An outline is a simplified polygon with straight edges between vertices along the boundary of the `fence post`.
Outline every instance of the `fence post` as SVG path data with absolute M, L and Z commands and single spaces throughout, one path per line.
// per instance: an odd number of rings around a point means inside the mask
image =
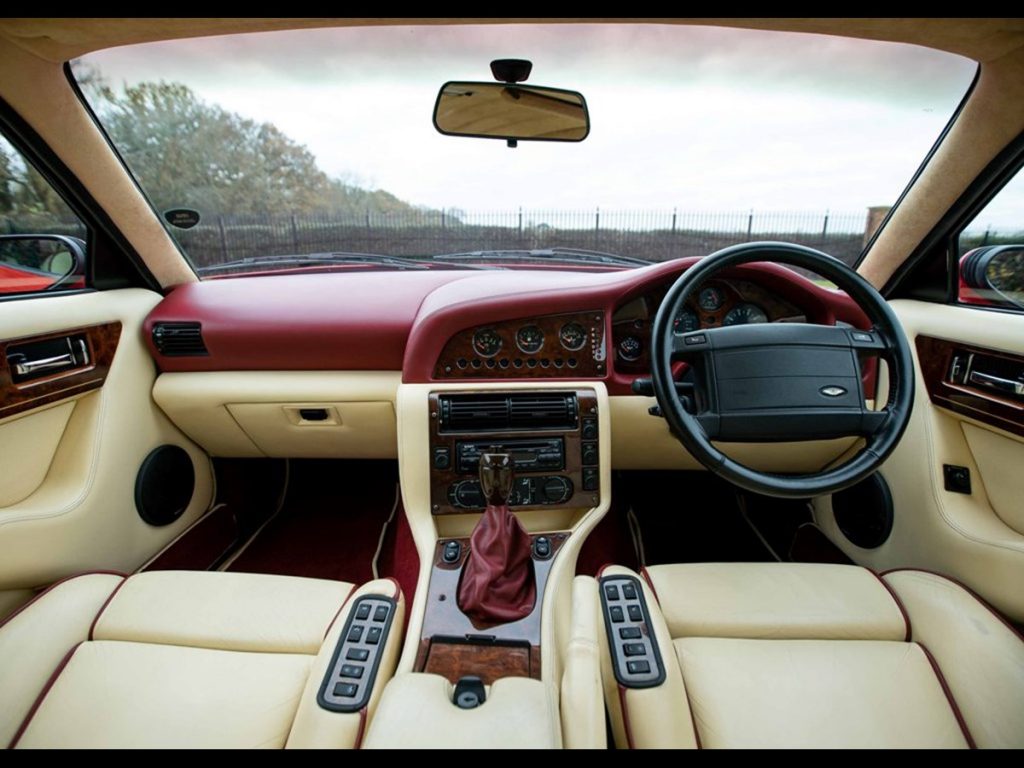
M 595 248 L 599 242 L 600 220 L 600 210 L 597 206 L 595 214 L 595 223 L 594 238 Z
M 830 211 L 826 210 L 824 218 L 821 237 L 824 242 L 827 236 L 829 217 L 829 212 Z
M 989 241 L 990 235 L 990 226 L 988 226 L 984 235 L 982 245 L 987 246 Z
M 226 228 L 225 230 L 223 215 L 219 215 L 218 219 L 222 252 L 222 260 L 227 262 L 228 256 L 226 234 Z
M 293 240 L 293 248 L 295 253 L 297 254 L 299 250 L 299 246 L 298 237 L 296 217 L 294 213 L 291 216 L 291 225 Z
M 677 209 L 674 207 L 672 215 L 672 221 L 671 232 L 674 239 L 677 231 Z
M 523 232 L 523 218 L 522 207 L 520 206 L 518 210 L 518 229 L 519 237 L 522 238 Z
M 442 208 L 441 211 L 441 229 L 444 230 L 446 229 L 446 209 Z
M 750 239 L 752 235 L 753 211 L 752 208 L 749 212 L 748 219 L 747 238 Z

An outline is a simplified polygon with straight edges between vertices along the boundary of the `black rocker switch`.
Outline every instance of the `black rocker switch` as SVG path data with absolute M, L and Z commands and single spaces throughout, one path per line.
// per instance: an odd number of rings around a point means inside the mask
M 544 536 L 539 536 L 534 540 L 533 547 L 533 551 L 535 558 L 543 560 L 551 556 L 551 543 L 549 538 Z
M 461 553 L 461 546 L 459 542 L 455 540 L 449 540 L 444 546 L 442 553 L 442 560 L 446 563 L 451 564 L 456 562 L 459 560 Z
M 944 486 L 947 491 L 970 495 L 971 493 L 971 485 L 970 470 L 966 467 L 962 466 L 943 464 Z

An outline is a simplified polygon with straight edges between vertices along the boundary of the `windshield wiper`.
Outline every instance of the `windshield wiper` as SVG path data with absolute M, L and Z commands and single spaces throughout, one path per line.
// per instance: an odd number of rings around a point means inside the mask
M 397 269 L 429 269 L 424 265 L 404 258 L 384 255 L 340 252 L 318 253 L 305 255 L 265 256 L 248 257 L 196 268 L 196 272 L 203 273 L 221 271 L 251 266 L 297 266 L 327 264 L 371 264 L 391 267 Z
M 247 257 L 226 262 L 195 268 L 198 273 L 214 272 L 253 266 L 313 266 L 321 264 L 370 264 L 401 269 L 425 270 L 434 267 L 450 267 L 456 269 L 480 270 L 501 269 L 500 267 L 462 263 L 451 263 L 431 257 L 426 257 L 427 263 L 420 257 L 404 257 L 380 254 L 371 254 L 352 252 L 331 252 L 302 255 L 266 256 Z
M 548 249 L 504 249 L 486 250 L 438 255 L 432 258 L 453 262 L 474 260 L 489 261 L 551 261 L 574 264 L 596 264 L 612 266 L 648 266 L 650 261 L 638 258 L 586 249 L 557 247 Z

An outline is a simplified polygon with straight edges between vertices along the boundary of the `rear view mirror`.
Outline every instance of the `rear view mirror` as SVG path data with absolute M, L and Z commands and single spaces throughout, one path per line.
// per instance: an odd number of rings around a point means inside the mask
M 989 303 L 995 305 L 1010 305 L 1024 309 L 1024 245 L 998 245 L 974 249 L 965 255 L 961 261 L 962 295 L 964 286 L 977 297 L 970 303 Z
M 62 287 L 84 287 L 85 244 L 82 240 L 69 236 L 45 234 L 9 234 L 0 236 L 0 293 L 8 293 L 38 291 L 52 291 Z M 74 281 L 80 281 L 82 286 L 71 286 Z
M 447 82 L 441 87 L 434 109 L 434 124 L 438 131 L 446 135 L 509 140 L 510 147 L 520 140 L 579 142 L 587 137 L 590 127 L 587 105 L 582 93 L 553 88 L 512 83 L 480 82 Z

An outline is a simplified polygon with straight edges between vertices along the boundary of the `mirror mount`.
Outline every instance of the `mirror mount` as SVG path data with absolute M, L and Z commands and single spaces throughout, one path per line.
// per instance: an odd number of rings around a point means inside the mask
M 496 80 L 503 83 L 512 84 L 526 81 L 532 70 L 532 62 L 524 59 L 497 59 L 490 62 L 490 67 L 492 74 Z

